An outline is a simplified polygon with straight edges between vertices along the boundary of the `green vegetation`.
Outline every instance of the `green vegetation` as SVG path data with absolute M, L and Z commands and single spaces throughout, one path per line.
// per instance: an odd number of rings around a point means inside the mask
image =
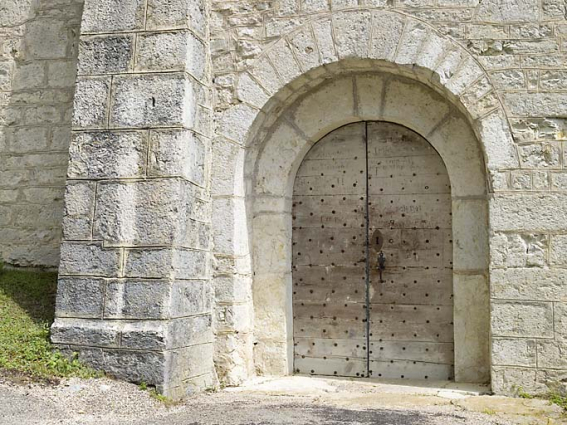
M 141 391 L 148 391 L 150 397 L 162 403 L 168 407 L 174 406 L 180 404 L 182 400 L 174 400 L 166 396 L 161 394 L 157 391 L 155 387 L 151 387 L 147 385 L 147 383 L 142 381 L 138 386 Z
M 540 399 L 549 400 L 550 403 L 557 405 L 563 409 L 566 414 L 567 412 L 567 395 L 558 391 L 551 391 L 545 394 L 539 395 L 533 395 L 528 393 L 524 391 L 522 387 L 515 387 L 514 389 L 518 397 L 526 399 L 532 399 L 536 398 Z
M 49 328 L 54 319 L 56 286 L 57 278 L 56 273 L 44 273 L 4 269 L 0 263 L 0 373 L 8 374 L 14 372 L 26 375 L 32 378 L 47 379 L 58 377 L 76 376 L 81 377 L 92 377 L 98 374 L 92 370 L 84 366 L 76 359 L 68 359 L 58 352 L 54 351 L 49 339 Z
M 546 398 L 553 404 L 555 404 L 561 407 L 566 413 L 567 411 L 567 395 L 563 395 L 559 393 L 555 392 L 552 392 L 548 394 Z

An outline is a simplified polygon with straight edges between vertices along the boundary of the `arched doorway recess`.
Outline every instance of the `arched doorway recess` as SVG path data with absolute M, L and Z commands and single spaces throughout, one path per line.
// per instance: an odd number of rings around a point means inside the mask
M 302 161 L 295 179 L 292 210 L 293 230 L 293 257 L 292 261 L 294 352 L 294 372 L 319 375 L 429 380 L 453 380 L 454 374 L 452 208 L 449 176 L 442 158 L 423 137 L 400 125 L 386 122 L 359 122 L 344 126 L 328 134 L 313 146 Z
M 292 203 L 295 178 L 305 156 L 323 136 L 342 126 L 363 121 L 384 121 L 403 126 L 424 137 L 443 159 L 450 179 L 452 224 L 454 343 L 454 379 L 459 382 L 489 382 L 490 309 L 488 283 L 488 183 L 483 151 L 466 117 L 442 95 L 416 80 L 390 73 L 364 72 L 342 68 L 337 75 L 331 69 L 321 73 L 307 84 L 303 94 L 291 97 L 288 103 L 275 106 L 272 114 L 259 115 L 259 124 L 245 154 L 244 173 L 248 227 L 247 235 L 250 242 L 252 258 L 254 310 L 254 359 L 258 373 L 278 375 L 293 373 L 294 343 L 292 260 Z

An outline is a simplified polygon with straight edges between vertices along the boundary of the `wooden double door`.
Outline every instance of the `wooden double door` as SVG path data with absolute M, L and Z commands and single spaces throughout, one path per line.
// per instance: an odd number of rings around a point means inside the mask
M 398 379 L 452 380 L 454 375 L 451 188 L 446 168 L 440 156 L 423 137 L 402 126 L 384 122 L 359 122 L 342 127 L 327 135 L 310 150 L 299 169 L 295 182 L 293 200 L 293 305 L 294 327 L 294 371 L 301 374 Z

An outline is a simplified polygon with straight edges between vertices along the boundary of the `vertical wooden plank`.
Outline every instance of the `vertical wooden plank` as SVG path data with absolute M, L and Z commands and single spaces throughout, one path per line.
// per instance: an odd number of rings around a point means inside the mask
M 293 298 L 294 320 L 294 369 L 296 373 L 357 377 L 366 375 L 366 364 L 365 281 L 366 249 L 365 241 L 366 168 L 365 123 L 357 123 L 340 128 L 319 141 L 307 155 L 298 171 L 294 187 L 293 208 Z
M 386 257 L 386 268 L 381 282 L 377 266 L 378 251 L 371 251 L 370 264 L 371 268 L 370 281 L 371 302 L 370 309 L 370 376 L 382 378 L 452 380 L 454 359 L 453 330 L 451 205 L 450 182 L 442 159 L 424 138 L 405 128 L 391 123 L 368 123 L 368 135 L 370 234 L 379 229 L 384 235 L 384 253 Z

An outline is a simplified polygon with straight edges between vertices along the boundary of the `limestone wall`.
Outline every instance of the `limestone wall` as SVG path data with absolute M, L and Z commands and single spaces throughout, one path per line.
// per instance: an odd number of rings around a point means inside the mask
M 567 44 L 566 3 L 559 0 L 283 0 L 279 1 L 213 1 L 211 42 L 218 130 L 214 144 L 215 162 L 236 164 L 242 154 L 250 124 L 266 112 L 264 105 L 280 87 L 318 64 L 331 62 L 342 56 L 364 57 L 377 29 L 372 29 L 369 10 L 382 9 L 417 18 L 466 48 L 488 73 L 487 86 L 479 79 L 470 108 L 476 120 L 483 120 L 502 104 L 515 141 L 510 152 L 500 136 L 486 131 L 480 136 L 494 144 L 490 148 L 484 147 L 489 168 L 491 217 L 489 226 L 491 251 L 490 271 L 492 331 L 486 338 L 492 341 L 492 381 L 496 391 L 512 391 L 519 386 L 530 391 L 544 391 L 567 376 L 567 364 L 561 354 L 566 348 L 564 327 L 567 287 L 564 283 L 567 195 L 564 149 L 567 138 Z M 394 28 L 379 42 L 385 43 L 405 37 L 418 53 L 427 46 L 427 30 L 418 26 Z M 438 78 L 450 80 L 467 66 L 449 51 L 443 53 L 446 69 L 439 68 Z M 244 250 L 228 250 L 216 244 L 217 258 L 247 259 Z M 231 217 L 230 208 L 219 203 L 217 217 Z M 235 204 L 243 192 L 237 183 L 230 188 Z M 291 91 L 302 85 L 309 85 L 309 78 L 298 79 Z M 341 10 L 351 12 L 338 17 L 334 15 Z M 280 91 L 276 97 L 282 99 L 289 94 Z M 272 54 L 263 54 L 277 43 Z M 408 57 L 406 63 L 412 64 L 416 57 Z M 241 297 L 238 309 L 245 310 Z
M 59 260 L 64 189 L 70 139 L 71 112 L 73 99 L 79 30 L 83 0 L 5 0 L 0 3 L 0 259 L 7 263 L 20 266 L 40 266 L 57 267 Z

